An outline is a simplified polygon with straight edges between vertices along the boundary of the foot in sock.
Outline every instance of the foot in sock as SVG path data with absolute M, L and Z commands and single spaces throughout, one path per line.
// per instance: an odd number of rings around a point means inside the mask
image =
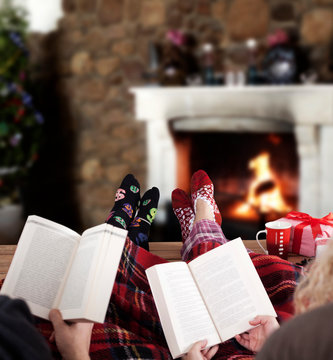
M 123 180 L 119 188 L 116 193 L 115 198 L 115 203 L 106 221 L 108 223 L 114 226 L 119 227 L 126 229 L 133 219 L 135 215 L 138 205 L 140 198 L 140 186 L 138 182 L 132 174 L 128 174 Z
M 137 214 L 132 222 L 128 228 L 128 235 L 131 240 L 138 245 L 149 251 L 148 242 L 148 237 L 151 225 L 156 215 L 157 211 L 158 204 L 159 198 L 159 192 L 158 188 L 154 187 L 148 190 L 143 196 L 140 202 L 140 205 Z
M 210 205 L 210 206 L 215 218 L 215 220 L 220 226 L 222 222 L 222 218 L 214 198 L 214 187 L 212 181 L 204 170 L 199 170 L 193 174 L 191 181 L 191 195 L 193 206 L 194 211 L 196 211 L 196 205 L 197 199 L 201 199 L 207 201 Z
M 177 187 L 172 193 L 172 204 L 173 210 L 180 224 L 183 243 L 187 239 L 192 229 L 195 216 L 193 209 L 191 200 L 185 192 Z

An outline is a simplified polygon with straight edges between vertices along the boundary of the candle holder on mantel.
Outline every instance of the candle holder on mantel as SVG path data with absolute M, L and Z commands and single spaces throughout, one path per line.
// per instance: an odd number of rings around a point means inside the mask
M 145 71 L 142 75 L 146 82 L 146 85 L 154 86 L 158 86 L 159 84 L 159 78 L 158 74 L 159 66 L 159 52 L 158 47 L 155 43 L 150 42 L 148 46 L 148 51 L 149 65 L 147 71 Z

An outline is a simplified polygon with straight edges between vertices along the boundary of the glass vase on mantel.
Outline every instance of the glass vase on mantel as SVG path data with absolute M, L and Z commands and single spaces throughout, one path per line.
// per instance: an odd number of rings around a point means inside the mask
M 23 228 L 24 223 L 23 216 L 23 206 L 20 201 L 19 190 L 14 190 L 8 194 L 0 193 L 0 245 L 4 245 L 17 244 L 20 235 Z M 0 179 L 5 178 L 8 176 L 14 176 L 20 169 L 17 167 L 0 167 Z

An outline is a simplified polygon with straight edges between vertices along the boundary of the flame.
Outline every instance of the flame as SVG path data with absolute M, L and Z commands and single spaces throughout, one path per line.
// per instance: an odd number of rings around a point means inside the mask
M 282 213 L 285 212 L 289 212 L 291 209 L 285 202 L 282 196 L 281 190 L 278 182 L 270 168 L 270 155 L 266 152 L 265 152 L 250 160 L 249 167 L 254 173 L 254 180 L 251 182 L 245 202 L 240 204 L 235 207 L 234 212 L 235 216 L 244 217 L 256 217 L 260 213 L 264 214 L 273 211 Z

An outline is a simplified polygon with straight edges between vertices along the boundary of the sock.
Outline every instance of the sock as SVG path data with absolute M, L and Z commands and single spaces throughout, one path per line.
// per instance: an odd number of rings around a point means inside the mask
M 137 215 L 136 214 L 135 218 L 129 226 L 128 231 L 128 235 L 131 240 L 138 245 L 149 251 L 148 235 L 149 236 L 150 227 L 156 215 L 157 211 L 158 204 L 159 198 L 159 192 L 158 188 L 154 187 L 148 190 L 143 196 L 141 200 Z
M 106 221 L 108 223 L 114 226 L 126 229 L 133 219 L 136 212 L 140 197 L 140 186 L 138 182 L 132 174 L 128 174 L 123 180 L 115 195 L 115 202 L 113 207 Z
M 187 239 L 192 229 L 195 216 L 192 205 L 191 200 L 185 192 L 177 187 L 172 193 L 172 204 L 173 210 L 180 224 L 183 243 Z
M 193 174 L 191 181 L 191 195 L 193 204 L 194 212 L 196 208 L 196 200 L 199 198 L 208 202 L 210 205 L 215 217 L 215 221 L 221 226 L 222 220 L 221 215 L 214 198 L 214 187 L 212 181 L 204 170 L 199 170 Z

